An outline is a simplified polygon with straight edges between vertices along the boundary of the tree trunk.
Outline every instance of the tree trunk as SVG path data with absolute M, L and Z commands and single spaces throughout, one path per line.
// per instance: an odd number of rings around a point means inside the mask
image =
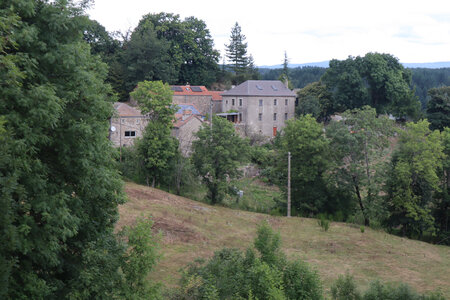
M 365 226 L 370 226 L 370 222 L 368 217 L 367 217 L 365 209 L 363 204 L 362 199 L 360 192 L 358 182 L 357 184 L 356 176 L 352 176 L 353 181 L 356 195 L 357 195 L 359 203 L 360 208 L 363 215 L 364 219 Z
M 155 188 L 155 180 L 156 182 L 155 176 L 153 176 L 152 183 L 152 188 Z

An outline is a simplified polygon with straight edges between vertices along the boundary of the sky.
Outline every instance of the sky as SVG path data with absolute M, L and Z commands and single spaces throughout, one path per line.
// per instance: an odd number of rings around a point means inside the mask
M 345 59 L 349 56 L 362 56 L 369 52 L 390 53 L 404 63 L 417 63 L 450 61 L 450 0 L 307 0 L 260 0 L 256 1 L 244 0 L 207 1 L 203 0 L 95 0 L 94 5 L 87 11 L 91 18 L 96 20 L 108 30 L 125 32 L 136 27 L 144 14 L 164 12 L 179 14 L 182 19 L 193 16 L 205 22 L 215 43 L 215 47 L 223 55 L 225 51 L 225 44 L 228 44 L 232 27 L 238 21 L 248 44 L 248 53 L 252 55 L 257 66 L 282 64 L 285 51 L 291 64 L 318 62 L 334 59 Z

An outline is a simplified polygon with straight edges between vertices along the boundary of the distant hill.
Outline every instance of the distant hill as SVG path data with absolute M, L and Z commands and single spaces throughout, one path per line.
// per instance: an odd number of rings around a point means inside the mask
M 450 62 L 433 62 L 431 63 L 402 63 L 403 66 L 407 68 L 427 68 L 431 69 L 446 68 L 450 68 Z M 308 67 L 315 67 L 328 68 L 329 66 L 329 61 L 324 61 L 320 62 L 315 62 L 299 64 L 289 64 L 289 68 Z M 281 63 L 280 65 L 263 66 L 259 66 L 258 68 L 267 69 L 278 69 L 282 68 L 282 67 Z

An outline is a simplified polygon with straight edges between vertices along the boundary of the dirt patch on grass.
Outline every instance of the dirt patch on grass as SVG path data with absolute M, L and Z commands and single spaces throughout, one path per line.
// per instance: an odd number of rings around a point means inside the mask
M 198 243 L 206 240 L 206 238 L 184 223 L 176 221 L 172 219 L 154 218 L 153 230 L 156 232 L 161 233 L 163 237 L 163 242 L 167 244 L 172 244 L 177 242 L 190 243 Z

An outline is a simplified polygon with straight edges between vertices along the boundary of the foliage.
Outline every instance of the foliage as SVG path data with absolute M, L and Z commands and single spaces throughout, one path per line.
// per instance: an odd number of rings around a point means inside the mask
M 348 274 L 344 276 L 340 275 L 332 287 L 332 300 L 355 300 L 353 299 L 375 300 L 381 299 L 386 300 L 397 300 L 401 299 L 416 300 L 441 300 L 445 299 L 441 294 L 437 292 L 421 295 L 411 289 L 408 285 L 403 283 L 397 284 L 386 284 L 379 281 L 378 280 L 371 282 L 369 287 L 362 295 L 357 289 L 352 276 Z
M 330 145 L 333 150 L 330 157 L 334 164 L 328 178 L 332 186 L 345 191 L 358 203 L 366 226 L 370 225 L 370 219 L 379 219 L 384 215 L 381 203 L 380 195 L 380 191 L 384 184 L 386 164 L 384 157 L 389 145 L 389 137 L 393 135 L 393 122 L 385 116 L 376 116 L 375 109 L 366 106 L 361 109 L 355 109 L 342 114 L 343 120 L 331 123 L 327 128 L 326 134 L 330 141 Z
M 173 92 L 168 84 L 165 84 L 161 81 L 144 81 L 139 83 L 134 91 L 130 95 L 138 104 L 142 114 L 150 117 L 151 122 L 157 122 L 170 128 L 174 119 L 174 115 L 177 110 L 177 107 L 172 105 L 172 98 Z
M 318 120 L 325 121 L 332 111 L 331 93 L 327 89 L 327 87 L 320 82 L 313 82 L 297 92 L 298 100 L 298 105 L 296 109 L 296 114 L 300 116 L 301 115 L 311 114 L 313 116 Z
M 204 21 L 191 17 L 181 20 L 179 14 L 163 13 L 144 15 L 128 40 L 124 42 L 121 63 L 125 73 L 127 93 L 133 90 L 138 82 L 145 80 L 160 80 L 173 84 L 211 85 L 215 80 L 219 71 L 218 64 L 219 52 L 213 48 L 214 43 Z
M 396 58 L 388 54 L 368 53 L 363 57 L 350 57 L 344 61 L 334 60 L 330 60 L 330 66 L 321 79 L 332 93 L 333 111 L 338 112 L 342 112 L 348 109 L 360 108 L 365 105 L 369 105 L 376 109 L 378 114 L 392 114 L 397 117 L 401 118 L 408 117 L 415 118 L 418 116 L 420 104 L 410 87 L 411 81 L 411 75 L 409 71 L 403 68 Z
M 223 249 L 215 253 L 211 259 L 205 262 L 198 260 L 185 269 L 181 280 L 181 287 L 173 299 L 210 299 L 206 296 L 212 293 L 215 299 L 323 299 L 320 279 L 315 271 L 311 270 L 306 263 L 300 261 L 288 262 L 284 259 L 279 259 L 284 257 L 279 248 L 280 244 L 279 235 L 274 233 L 266 223 L 259 228 L 255 242 L 259 256 L 250 248 L 244 253 L 236 249 Z M 270 246 L 265 245 L 266 240 Z
M 332 299 L 335 300 L 357 300 L 362 299 L 361 295 L 357 289 L 356 285 L 353 278 L 348 272 L 345 276 L 341 275 L 338 278 L 332 286 L 331 289 Z
M 228 180 L 235 178 L 240 175 L 240 171 L 238 170 L 239 164 L 247 159 L 248 149 L 248 142 L 240 137 L 236 132 L 232 123 L 221 117 L 213 117 L 212 122 L 212 126 L 208 124 L 203 124 L 203 126 L 197 133 L 198 140 L 193 141 L 193 153 L 192 158 L 195 169 L 202 178 L 209 191 L 208 197 L 213 204 L 221 202 L 225 194 L 228 194 Z
M 438 129 L 442 131 L 445 127 L 450 127 L 450 86 L 444 86 L 439 88 L 433 88 L 428 91 L 429 100 L 427 104 L 427 117 L 430 124 L 431 130 Z
M 425 120 L 417 123 L 408 123 L 405 131 L 401 132 L 397 151 L 393 154 L 392 164 L 389 176 L 388 186 L 388 193 L 386 205 L 389 211 L 388 225 L 392 228 L 400 226 L 402 234 L 411 237 L 421 237 L 425 234 L 435 234 L 434 218 L 431 214 L 431 208 L 433 204 L 433 199 L 435 191 L 439 190 L 439 179 L 438 172 L 442 167 L 442 160 L 444 156 L 442 143 L 439 131 L 430 131 L 428 122 Z
M 160 293 L 158 285 L 152 285 L 147 277 L 154 267 L 159 257 L 157 245 L 158 238 L 153 235 L 151 230 L 153 223 L 151 219 L 141 217 L 136 220 L 136 224 L 132 227 L 127 226 L 123 228 L 119 235 L 126 244 L 128 249 L 122 260 L 122 270 L 124 274 L 124 285 L 122 297 L 126 299 L 158 299 Z
M 136 100 L 143 114 L 149 117 L 149 121 L 145 129 L 142 139 L 137 141 L 137 150 L 145 170 L 147 185 L 149 185 L 149 179 L 152 178 L 152 187 L 154 187 L 157 179 L 159 180 L 168 169 L 172 159 L 176 158 L 178 146 L 178 142 L 175 138 L 171 136 L 172 121 L 174 120 L 174 114 L 177 107 L 172 105 L 172 95 L 173 93 L 168 85 L 164 84 L 160 81 L 145 81 L 139 83 L 136 89 L 130 94 L 133 99 Z
M 0 28 L 2 32 L 0 40 L 0 61 L 2 68 L 0 75 L 0 114 L 5 122 L 0 134 L 0 198 L 2 210 L 0 222 L 2 279 L 0 291 L 1 298 L 11 299 L 74 298 L 86 298 L 109 299 L 117 292 L 120 275 L 117 271 L 123 251 L 112 233 L 118 216 L 117 205 L 124 202 L 120 177 L 115 168 L 113 151 L 107 138 L 108 120 L 113 112 L 110 97 L 110 87 L 104 83 L 107 74 L 106 65 L 91 55 L 89 47 L 82 39 L 82 33 L 87 21 L 81 8 L 70 1 L 45 1 L 15 0 L 0 2 Z
M 303 88 L 309 84 L 319 81 L 321 77 L 325 72 L 327 68 L 305 66 L 307 67 L 303 67 L 291 68 L 289 70 L 289 75 L 290 83 L 292 84 L 292 88 Z M 259 71 L 263 80 L 274 80 L 278 79 L 282 75 L 284 71 L 284 67 L 281 69 L 268 69 L 260 68 Z
M 275 179 L 276 184 L 286 193 L 287 178 L 287 164 L 288 152 L 291 152 L 291 202 L 292 206 L 297 212 L 305 215 L 314 214 L 321 212 L 327 200 L 326 192 L 323 188 L 325 184 L 323 176 L 328 167 L 328 153 L 328 142 L 325 138 L 322 125 L 318 123 L 311 115 L 306 115 L 294 120 L 289 120 L 275 144 L 277 151 L 277 157 L 275 163 L 276 173 L 280 176 Z
M 444 156 L 442 163 L 442 169 L 438 171 L 439 181 L 439 189 L 435 193 L 432 213 L 435 220 L 435 225 L 437 229 L 437 242 L 439 243 L 450 244 L 450 128 L 445 128 L 441 134 Z
M 412 83 L 415 89 L 415 93 L 419 98 L 423 109 L 427 108 L 428 96 L 428 91 L 432 88 L 436 88 L 444 86 L 450 86 L 450 68 L 431 69 L 425 68 L 412 68 L 410 70 L 412 74 Z

